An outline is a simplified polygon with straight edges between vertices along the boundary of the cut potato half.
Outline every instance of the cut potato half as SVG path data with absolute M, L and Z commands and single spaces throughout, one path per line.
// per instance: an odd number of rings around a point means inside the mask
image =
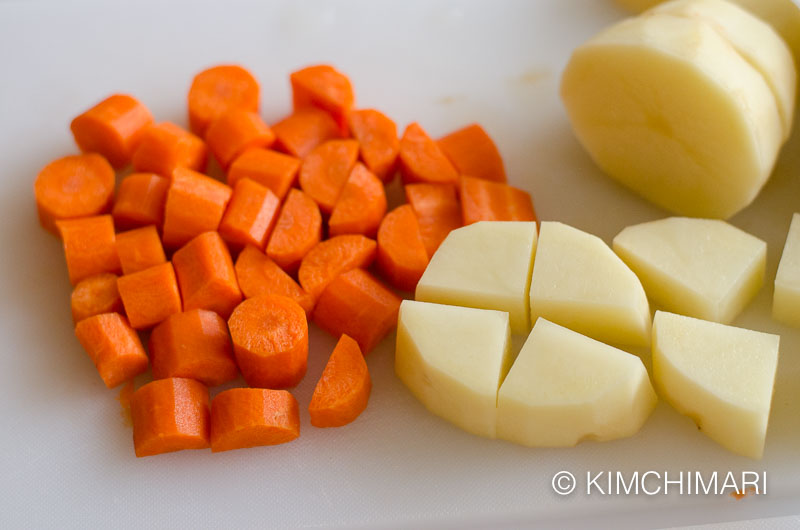
M 772 313 L 774 318 L 791 326 L 800 327 L 800 214 L 794 213 L 778 268 L 774 284 L 774 289 Z

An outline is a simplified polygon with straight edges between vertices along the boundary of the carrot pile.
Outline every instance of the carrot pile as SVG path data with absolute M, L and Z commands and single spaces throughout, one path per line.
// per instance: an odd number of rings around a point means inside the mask
M 376 109 L 357 109 L 350 79 L 329 65 L 310 66 L 290 74 L 294 112 L 271 127 L 259 115 L 259 84 L 251 73 L 235 64 L 208 68 L 194 77 L 187 97 L 189 130 L 170 122 L 156 122 L 148 109 L 131 95 L 114 94 L 76 117 L 70 127 L 81 154 L 63 157 L 45 166 L 36 177 L 34 191 L 41 226 L 60 237 L 72 286 L 71 310 L 76 336 L 110 389 L 150 370 L 153 381 L 135 390 L 130 399 L 135 454 L 145 456 L 186 449 L 210 448 L 214 452 L 289 442 L 300 435 L 300 405 L 289 391 L 305 377 L 309 350 L 308 320 L 339 338 L 307 407 L 312 426 L 333 428 L 353 422 L 367 406 L 371 383 L 365 357 L 396 326 L 401 297 L 391 288 L 412 292 L 434 252 L 452 229 L 481 220 L 536 220 L 530 195 L 508 185 L 502 159 L 492 139 L 474 123 L 435 141 L 415 122 L 399 137 L 394 121 Z M 385 189 L 400 173 L 407 203 L 390 209 Z M 237 380 L 240 373 L 249 387 L 224 390 L 211 399 L 208 389 Z M 211 158 L 225 175 L 214 179 L 214 162 L 206 173 Z

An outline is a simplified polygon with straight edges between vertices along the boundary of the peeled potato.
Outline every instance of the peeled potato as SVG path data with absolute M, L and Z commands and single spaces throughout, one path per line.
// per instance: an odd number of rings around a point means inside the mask
M 792 326 L 800 327 L 800 214 L 794 213 L 774 282 L 774 292 L 772 314 L 775 319 Z

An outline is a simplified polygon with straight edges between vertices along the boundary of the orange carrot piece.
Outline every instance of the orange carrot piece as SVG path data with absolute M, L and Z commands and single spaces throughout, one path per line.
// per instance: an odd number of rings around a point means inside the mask
M 208 127 L 205 138 L 211 151 L 223 169 L 227 168 L 234 159 L 248 149 L 256 147 L 267 148 L 275 141 L 275 134 L 259 116 L 256 112 L 238 109 L 232 109 L 218 116 Z
M 286 195 L 296 179 L 301 163 L 299 159 L 273 150 L 258 148 L 252 148 L 245 151 L 232 162 L 227 174 L 227 182 L 229 186 L 234 187 L 238 181 L 244 178 L 248 178 L 268 188 L 282 200 Z
M 183 378 L 169 378 L 152 381 L 135 391 L 130 402 L 133 425 L 133 439 L 136 457 L 143 457 L 189 449 L 203 449 L 209 447 L 210 416 L 209 409 L 209 394 L 207 389 L 201 382 Z
M 249 386 L 278 389 L 296 386 L 306 373 L 308 352 L 308 326 L 305 312 L 299 304 L 290 298 L 278 295 L 266 295 L 247 299 L 236 307 L 228 322 L 238 365 L 245 380 Z
M 211 452 L 219 452 L 237 449 L 282 444 L 296 439 L 300 433 L 299 407 L 297 401 L 288 391 L 251 388 L 235 388 L 219 393 L 213 400 L 211 406 Z
M 117 287 L 117 275 L 105 273 L 89 277 L 77 283 L 71 295 L 71 309 L 73 322 L 77 323 L 87 318 L 104 313 L 122 313 L 124 309 Z
M 418 221 L 421 236 L 428 256 L 432 256 L 449 233 L 451 231 L 462 226 L 462 219 L 461 208 L 457 195 L 455 186 L 451 184 L 429 184 L 421 183 L 405 185 L 405 192 L 407 200 L 413 209 Z
M 133 155 L 132 163 L 136 170 L 142 172 L 153 172 L 165 177 L 170 177 L 173 171 L 178 167 L 183 167 L 202 172 L 206 167 L 208 152 L 205 142 L 200 138 L 178 126 L 170 122 L 164 122 L 147 127 L 143 132 L 138 146 Z
M 173 173 L 165 205 L 163 235 L 164 246 L 173 248 L 181 246 L 203 232 L 217 230 L 232 193 L 230 187 L 205 175 L 183 168 L 178 168 Z
M 146 329 L 158 324 L 172 314 L 182 312 L 181 299 L 174 269 L 172 263 L 168 262 L 132 274 L 121 276 L 116 283 L 131 325 L 136 329 Z
M 386 215 L 379 228 L 377 239 L 378 246 L 377 255 L 377 262 L 378 268 L 391 285 L 402 290 L 413 292 L 429 261 L 429 256 L 422 238 L 420 227 L 411 205 L 405 204 Z
M 333 209 L 328 223 L 330 236 L 346 234 L 359 234 L 374 238 L 381 221 L 386 213 L 387 205 L 386 195 L 382 182 L 368 169 L 362 163 L 356 163 L 351 172 Z
M 335 277 L 354 268 L 366 268 L 374 261 L 376 253 L 376 242 L 364 236 L 358 235 L 342 235 L 331 238 L 316 245 L 302 260 L 298 274 L 299 281 L 304 290 L 316 299 Z
M 299 184 L 303 191 L 316 201 L 322 212 L 330 214 L 358 158 L 358 142 L 354 140 L 330 140 L 320 145 L 307 155 L 303 161 L 299 175 Z
M 399 162 L 404 184 L 418 182 L 441 183 L 456 183 L 458 179 L 458 173 L 434 140 L 433 141 L 418 123 L 412 123 L 406 129 L 400 141 Z
M 538 221 L 530 195 L 524 191 L 502 183 L 489 181 L 472 177 L 463 176 L 460 182 L 459 191 L 461 203 L 463 224 L 467 225 L 479 221 Z
M 268 188 L 252 180 L 246 178 L 238 181 L 235 186 L 230 201 L 221 221 L 218 230 L 223 239 L 233 248 L 238 249 L 250 244 L 263 249 L 277 220 L 281 200 Z
M 150 225 L 125 232 L 117 233 L 116 238 L 117 251 L 122 268 L 123 274 L 130 274 L 167 262 L 166 257 L 155 225 Z
M 503 161 L 501 156 L 493 140 L 479 124 L 473 123 L 449 134 L 441 138 L 437 142 L 440 148 L 460 174 L 492 181 L 505 183 L 507 179 Z
M 346 76 L 329 65 L 314 65 L 294 72 L 290 75 L 293 97 L 293 106 L 295 110 L 311 107 L 317 107 L 331 114 L 336 121 L 342 133 L 347 134 L 347 115 L 352 108 L 355 100 L 352 86 L 350 81 Z
M 161 379 L 175 377 L 194 379 L 209 387 L 217 386 L 235 379 L 238 375 L 226 322 L 216 312 L 200 309 L 195 309 L 186 312 L 173 314 L 154 328 L 150 336 L 148 349 L 151 357 L 153 379 Z
M 122 179 L 112 212 L 116 226 L 120 229 L 126 229 L 153 224 L 160 228 L 163 224 L 164 210 L 170 181 L 153 173 L 134 173 Z
M 81 155 L 64 157 L 51 162 L 40 171 L 35 180 L 34 189 L 40 223 L 47 231 L 57 233 L 55 221 L 98 215 L 108 212 L 113 201 L 115 182 L 113 169 L 103 157 L 97 154 L 90 153 Z
M 345 425 L 355 420 L 367 406 L 371 388 L 371 380 L 366 362 L 357 342 L 346 334 L 342 334 L 327 363 L 313 393 L 309 408 L 311 424 L 316 427 L 337 427 Z
M 253 75 L 245 69 L 236 65 L 220 65 L 205 70 L 197 74 L 194 78 L 188 94 L 188 107 L 190 127 L 193 132 L 200 137 L 204 137 L 206 130 L 211 122 L 224 112 L 231 109 L 238 109 L 255 112 L 259 110 L 259 97 L 260 87 Z
M 103 155 L 114 168 L 121 168 L 129 163 L 143 131 L 154 122 L 149 110 L 141 103 L 130 95 L 116 94 L 107 98 L 73 119 L 70 127 L 77 145 L 83 152 L 95 152 Z
M 295 280 L 280 268 L 276 263 L 255 247 L 247 246 L 239 255 L 235 264 L 235 269 L 238 282 L 244 297 L 249 298 L 271 294 L 286 296 L 294 300 L 308 313 L 313 309 L 313 298 L 300 287 Z
M 313 320 L 319 327 L 337 337 L 346 334 L 355 339 L 364 355 L 368 354 L 396 324 L 401 299 L 366 271 L 359 269 L 353 269 L 336 277 L 327 287 L 320 297 L 314 310 Z
M 75 333 L 79 341 L 95 365 L 106 386 L 112 388 L 146 371 L 148 366 L 148 357 L 135 330 L 131 328 L 126 319 L 118 313 L 102 313 L 82 320 L 76 325 Z
M 399 152 L 400 146 L 395 122 L 379 111 L 372 109 L 353 110 L 349 115 L 348 120 L 350 132 L 360 145 L 360 157 L 371 171 L 384 182 L 391 181 L 395 173 L 397 157 Z
M 341 137 L 338 125 L 328 113 L 315 108 L 307 108 L 295 112 L 272 127 L 272 129 L 276 136 L 275 148 L 288 154 L 301 159 L 305 157 L 319 145 L 326 141 Z
M 293 189 L 289 192 L 279 215 L 278 220 L 267 245 L 266 254 L 286 272 L 292 274 L 297 271 L 301 261 L 310 250 L 320 242 L 322 230 L 322 217 L 316 202 L 300 190 Z
M 56 221 L 57 228 L 61 236 L 71 284 L 74 285 L 86 278 L 103 273 L 120 273 L 121 269 L 116 249 L 113 220 L 110 214 L 90 217 Z

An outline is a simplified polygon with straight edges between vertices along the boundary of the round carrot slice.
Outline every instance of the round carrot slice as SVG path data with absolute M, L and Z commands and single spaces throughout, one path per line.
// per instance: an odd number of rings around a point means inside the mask
M 344 333 L 340 338 L 315 388 L 309 407 L 311 425 L 318 427 L 336 427 L 345 425 L 355 420 L 366 407 L 371 389 L 371 382 L 367 365 L 357 342 Z
M 104 313 L 123 313 L 124 309 L 117 285 L 117 275 L 109 273 L 105 273 L 89 277 L 79 282 L 75 287 L 71 296 L 71 308 L 73 321 L 77 323 L 89 317 Z
M 316 299 L 330 282 L 334 280 L 338 275 L 353 269 L 369 267 L 376 255 L 376 242 L 364 236 L 358 235 L 342 235 L 331 238 L 316 245 L 302 260 L 298 274 L 299 281 L 303 289 Z
M 377 256 L 377 265 L 382 274 L 392 286 L 402 290 L 413 292 L 419 280 L 426 269 L 429 259 L 422 237 L 419 224 L 411 205 L 405 203 L 385 216 L 378 231 L 377 240 L 378 245 Z
M 257 112 L 259 105 L 259 85 L 253 75 L 245 69 L 236 65 L 220 65 L 205 70 L 196 75 L 193 81 L 188 94 L 188 104 L 190 128 L 196 134 L 204 138 L 206 130 L 211 122 L 224 112 L 231 109 L 238 109 Z

